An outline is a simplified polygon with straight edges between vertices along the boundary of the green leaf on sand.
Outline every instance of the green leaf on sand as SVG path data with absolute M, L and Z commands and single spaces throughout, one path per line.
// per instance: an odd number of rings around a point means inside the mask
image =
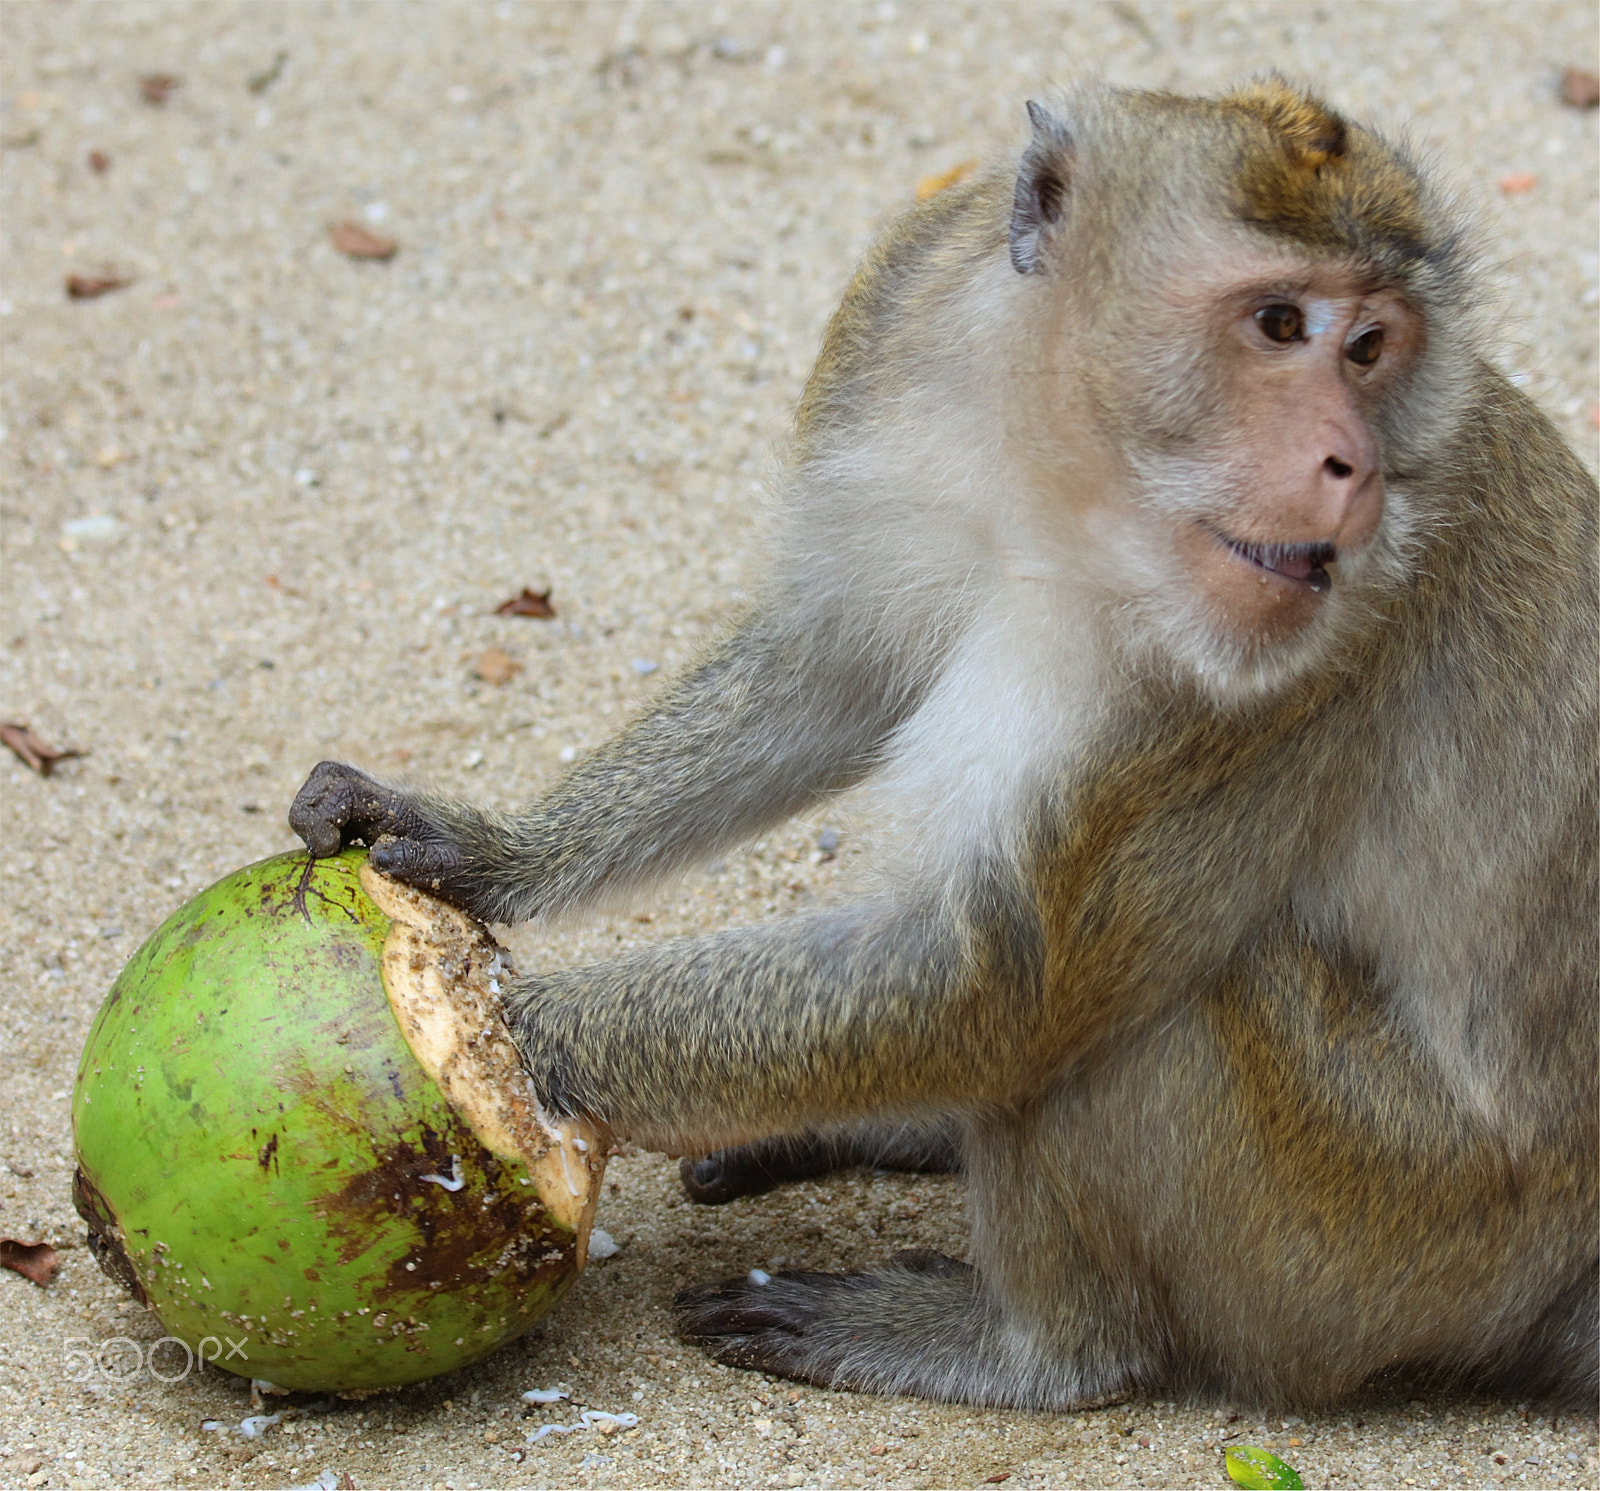
M 1304 1483 L 1297 1471 L 1269 1451 L 1251 1446 L 1234 1446 L 1227 1449 L 1225 1458 L 1228 1472 L 1235 1484 L 1250 1491 L 1274 1491 L 1278 1488 L 1285 1488 L 1289 1491 L 1303 1491 Z

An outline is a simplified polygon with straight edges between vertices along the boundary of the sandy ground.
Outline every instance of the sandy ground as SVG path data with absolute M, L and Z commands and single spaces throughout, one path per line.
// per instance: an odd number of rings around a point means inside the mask
M 682 1203 L 671 1163 L 639 1154 L 614 1161 L 600 1221 L 621 1243 L 540 1330 L 476 1368 L 368 1403 L 295 1413 L 254 1441 L 200 1430 L 202 1419 L 242 1419 L 248 1399 L 216 1372 L 170 1384 L 125 1368 L 125 1345 L 83 1382 L 68 1339 L 154 1341 L 161 1329 L 94 1268 L 70 1204 L 69 1086 L 89 1020 L 124 959 L 180 900 L 235 866 L 291 845 L 284 808 L 309 766 L 329 755 L 506 805 L 528 797 L 638 705 L 736 602 L 755 565 L 762 481 L 824 321 L 859 253 L 923 178 L 1018 138 L 1022 100 L 1044 80 L 1094 67 L 1123 82 L 1203 91 L 1268 66 L 1315 79 L 1340 106 L 1415 125 L 1492 233 L 1508 327 L 1500 356 L 1594 460 L 1597 118 L 1558 103 L 1560 70 L 1596 63 L 1593 4 L 1053 5 L 63 4 L 13 0 L 0 9 L 3 44 L 4 588 L 0 713 L 85 754 L 44 779 L 4 756 L 0 1235 L 55 1241 L 64 1265 L 49 1289 L 0 1273 L 0 1484 L 22 1486 L 293 1485 L 346 1475 L 354 1485 L 1224 1485 L 1220 1437 L 1277 1445 L 1314 1486 L 1596 1485 L 1596 1422 L 1473 1397 L 1377 1393 L 1338 1412 L 1267 1420 L 1245 1406 L 1138 1401 L 1108 1412 L 1042 1417 L 834 1394 L 721 1369 L 672 1338 L 667 1305 L 675 1287 L 762 1264 L 863 1265 L 900 1246 L 964 1247 L 958 1181 L 855 1174 L 710 1211 Z M 638 910 L 523 951 L 549 961 L 789 911 L 848 876 L 861 832 L 844 810 L 789 827 Z M 577 1406 L 637 1413 L 635 1434 L 577 1434 L 525 1449 L 522 1391 L 562 1384 Z M 400 241 L 391 263 L 356 262 L 329 247 L 326 225 L 348 217 Z M 494 617 L 493 606 L 525 585 L 553 588 L 556 621 Z M 76 303 L 62 293 L 66 274 L 128 276 L 127 288 Z M 489 648 L 521 665 L 501 686 L 474 673 Z M 160 106 L 140 97 L 151 72 L 182 79 Z M 828 826 L 844 830 L 836 858 L 814 850 Z

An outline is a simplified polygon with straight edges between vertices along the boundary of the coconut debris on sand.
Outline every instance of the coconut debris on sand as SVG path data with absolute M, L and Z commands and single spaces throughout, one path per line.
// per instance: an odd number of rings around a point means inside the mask
M 1223 1444 L 1271 1446 L 1314 1486 L 1595 1485 L 1595 1418 L 1399 1386 L 1314 1415 L 1144 1400 L 1097 1412 L 1041 1416 L 827 1392 L 720 1368 L 671 1334 L 673 1290 L 753 1268 L 866 1266 L 901 1247 L 963 1250 L 961 1185 L 953 1179 L 850 1174 L 707 1210 L 682 1203 L 670 1161 L 626 1151 L 608 1169 L 598 1221 L 618 1242 L 532 1336 L 452 1377 L 316 1412 L 292 1395 L 253 1411 L 245 1378 L 191 1370 L 92 1263 L 71 1207 L 68 1100 L 77 1054 L 99 1001 L 138 941 L 187 896 L 240 864 L 293 845 L 283 812 L 309 767 L 328 756 L 504 806 L 532 795 L 648 698 L 747 591 L 757 573 L 762 483 L 827 315 L 870 238 L 927 183 L 1023 136 L 1022 101 L 1050 78 L 1094 68 L 1123 83 L 1202 91 L 1269 67 L 1310 79 L 1355 115 L 1406 125 L 1447 168 L 1489 229 L 1508 326 L 1499 359 L 1594 460 L 1597 118 L 1560 100 L 1564 70 L 1595 66 L 1593 3 L 1011 4 L 141 4 L 0 7 L 0 179 L 4 620 L 0 632 L 0 716 L 83 752 L 42 777 L 6 752 L 0 947 L 6 1074 L 0 1094 L 0 1235 L 54 1244 L 62 1270 L 47 1288 L 0 1270 L 0 1483 L 9 1486 L 1224 1486 Z M 531 969 L 792 911 L 851 875 L 864 825 L 836 809 L 786 827 L 644 903 L 516 951 Z M 392 258 L 351 258 L 328 235 L 345 222 L 396 245 Z M 507 596 L 551 587 L 555 617 L 494 613 Z M 111 294 L 71 299 L 69 277 L 126 281 Z M 253 1437 L 201 1427 L 275 1417 Z M 140 79 L 180 79 L 153 103 Z M 518 666 L 474 669 L 492 649 Z

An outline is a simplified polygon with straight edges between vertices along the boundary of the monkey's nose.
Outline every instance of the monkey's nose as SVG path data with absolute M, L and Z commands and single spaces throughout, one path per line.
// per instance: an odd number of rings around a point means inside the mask
M 1375 531 L 1383 510 L 1384 488 L 1376 450 L 1369 438 L 1333 442 L 1323 459 L 1315 481 L 1314 514 L 1310 514 L 1314 530 L 1329 535 L 1339 550 L 1355 549 Z

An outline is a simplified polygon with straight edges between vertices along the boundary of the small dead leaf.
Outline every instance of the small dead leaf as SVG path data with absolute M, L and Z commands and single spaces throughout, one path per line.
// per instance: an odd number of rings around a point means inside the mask
M 105 152 L 97 149 L 89 152 L 87 162 L 91 170 L 97 174 L 103 174 L 108 171 L 112 163 L 111 157 Z
M 550 599 L 552 589 L 548 586 L 541 592 L 535 592 L 525 586 L 519 594 L 503 602 L 495 608 L 494 614 L 524 616 L 542 619 L 550 619 L 556 617 L 556 611 Z
M 916 200 L 920 202 L 935 196 L 969 176 L 977 165 L 976 159 L 968 159 L 960 162 L 943 172 L 922 177 L 916 184 L 915 193 Z
M 65 759 L 80 757 L 85 753 L 75 750 L 56 750 L 40 740 L 25 722 L 0 723 L 0 741 L 31 769 L 43 776 L 48 776 L 57 763 Z
M 147 104 L 158 107 L 164 104 L 171 93 L 182 85 L 182 78 L 171 74 L 158 72 L 142 75 L 139 80 L 141 96 Z
M 997 1484 L 1002 1483 L 1009 1479 L 1011 1474 L 1009 1471 L 1001 1471 L 986 1477 L 985 1484 Z
M 1589 109 L 1600 107 L 1600 77 L 1592 72 L 1574 67 L 1566 69 L 1562 79 L 1561 94 L 1562 101 L 1569 106 L 1580 109 Z
M 56 1250 L 47 1243 L 26 1243 L 10 1238 L 0 1238 L 0 1265 L 22 1275 L 41 1287 L 47 1286 L 54 1278 L 59 1262 Z
M 272 62 L 268 68 L 250 77 L 247 83 L 248 90 L 253 94 L 262 94 L 274 84 L 281 76 L 289 58 L 287 51 L 281 50 L 276 53 Z
M 132 282 L 129 278 L 112 275 L 100 276 L 75 275 L 66 276 L 65 287 L 68 297 L 75 300 L 92 299 L 127 286 Z
M 1539 182 L 1536 173 L 1524 171 L 1506 174 L 1498 182 L 1498 187 L 1504 194 L 1511 195 L 1524 194 L 1534 189 Z
M 358 224 L 350 221 L 343 221 L 330 226 L 329 237 L 334 248 L 352 258 L 379 260 L 386 260 L 394 256 L 399 246 L 395 240 L 372 233 Z
M 474 664 L 474 672 L 482 680 L 496 686 L 502 686 L 522 670 L 522 664 L 497 647 L 490 647 L 478 656 Z

